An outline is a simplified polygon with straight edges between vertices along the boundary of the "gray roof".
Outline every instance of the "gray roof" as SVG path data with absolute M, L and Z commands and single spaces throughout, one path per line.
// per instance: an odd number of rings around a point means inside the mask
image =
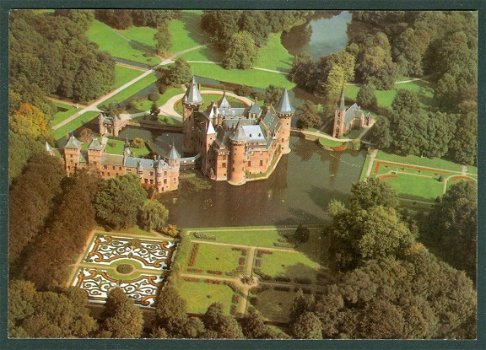
M 175 146 L 173 144 L 169 153 L 168 159 L 171 160 L 180 159 L 180 155 L 177 151 Z
M 255 103 L 253 104 L 252 104 L 248 112 L 251 114 L 254 114 L 259 115 L 261 111 L 261 109 L 259 105 Z
M 250 119 L 231 118 L 227 118 L 223 120 L 223 126 L 226 128 L 230 128 L 235 127 L 235 128 L 239 125 L 252 125 L 256 122 L 255 121 Z
M 103 145 L 99 142 L 98 138 L 93 138 L 90 144 L 89 145 L 88 149 L 91 150 L 95 150 L 99 151 L 103 149 Z
M 158 160 L 150 159 L 135 157 L 127 157 L 126 156 L 124 165 L 127 167 L 145 169 L 152 169 L 156 167 L 167 168 L 169 167 L 167 163 L 164 161 L 160 159 Z
M 276 109 L 276 112 L 284 114 L 293 113 L 294 111 L 293 107 L 290 104 L 287 89 L 284 89 L 284 91 Z
M 203 100 L 200 93 L 194 76 L 193 75 L 192 81 L 186 92 L 184 99 L 185 103 L 192 104 L 200 104 L 204 101 Z
M 212 123 L 211 121 L 212 120 L 208 121 L 207 133 L 206 133 L 207 135 L 212 134 L 216 134 L 216 132 Z
M 81 142 L 74 137 L 74 135 L 71 135 L 67 143 L 66 142 L 65 148 L 81 148 Z
M 52 153 L 52 149 L 48 142 L 46 140 L 45 145 L 45 149 L 48 153 Z
M 231 108 L 231 107 L 226 97 L 226 92 L 225 90 L 221 99 L 218 104 L 218 107 L 221 108 Z
M 279 119 L 278 120 L 278 116 L 273 112 L 272 112 L 270 108 L 269 108 L 266 113 L 262 121 L 268 129 L 273 130 L 271 131 L 275 130 Z
M 360 117 L 362 112 L 359 106 L 355 103 L 345 111 L 345 116 L 344 120 L 345 124 L 351 123 L 354 118 L 358 118 Z
M 245 115 L 246 109 L 247 108 L 218 108 L 218 113 L 224 117 L 228 118 L 241 117 Z
M 265 140 L 264 134 L 260 126 L 258 125 L 242 125 L 244 126 L 239 126 L 236 133 L 233 137 L 233 139 L 241 141 L 260 142 L 264 142 Z

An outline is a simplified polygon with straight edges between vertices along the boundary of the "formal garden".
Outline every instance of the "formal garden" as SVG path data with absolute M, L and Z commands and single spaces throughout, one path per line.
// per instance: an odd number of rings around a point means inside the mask
M 95 303 L 104 303 L 110 290 L 118 286 L 138 305 L 144 307 L 152 307 L 161 287 L 166 280 L 172 259 L 175 253 L 176 243 L 159 237 L 145 237 L 138 235 L 129 235 L 121 233 L 107 233 L 95 232 L 87 246 L 86 250 L 79 258 L 73 268 L 72 280 L 71 285 L 84 289 L 87 293 L 89 301 Z
M 320 264 L 325 260 L 321 255 L 322 250 L 329 243 L 322 235 L 322 228 L 318 226 L 309 226 L 309 235 L 299 240 L 296 235 L 296 226 L 280 227 L 212 228 L 190 229 L 185 231 L 174 266 L 174 273 L 171 282 L 179 291 L 180 295 L 186 300 L 189 314 L 202 314 L 212 302 L 222 302 L 225 311 L 239 317 L 245 315 L 251 306 L 259 309 L 268 321 L 279 323 L 288 321 L 290 307 L 297 291 L 301 289 L 306 293 L 318 290 L 322 279 L 326 278 L 326 267 Z

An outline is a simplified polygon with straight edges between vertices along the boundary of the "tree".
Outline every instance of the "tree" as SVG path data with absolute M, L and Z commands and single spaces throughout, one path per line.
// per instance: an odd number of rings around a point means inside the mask
M 477 161 L 477 115 L 473 110 L 465 113 L 457 119 L 456 130 L 453 137 L 450 139 L 449 148 L 449 155 L 454 161 L 463 164 L 475 164 Z
M 310 231 L 307 227 L 302 225 L 303 224 L 299 224 L 294 234 L 294 238 L 300 243 L 304 243 L 308 241 L 310 235 Z
M 319 319 L 313 312 L 305 312 L 298 317 L 291 325 L 291 331 L 293 336 L 298 339 L 322 339 L 321 321 Z
M 276 338 L 276 334 L 270 327 L 265 324 L 265 320 L 259 311 L 253 308 L 251 308 L 246 316 L 242 320 L 242 331 L 246 338 L 251 339 L 271 339 Z
M 397 93 L 393 100 L 392 107 L 393 111 L 400 113 L 403 111 L 406 111 L 410 113 L 417 113 L 421 108 L 418 99 L 417 94 L 413 91 L 400 89 Z
M 430 232 L 435 245 L 438 245 L 438 250 L 446 262 L 459 269 L 466 271 L 470 278 L 475 279 L 476 275 L 476 256 L 477 234 L 477 190 L 475 184 L 468 182 L 458 182 L 450 187 L 441 199 L 435 206 L 433 211 L 429 214 L 428 221 L 428 232 Z
M 176 86 L 181 84 L 185 84 L 191 80 L 192 75 L 191 70 L 191 66 L 185 60 L 181 58 L 177 58 L 173 64 L 166 67 L 159 68 L 159 71 L 162 75 L 158 82 L 165 86 Z
M 377 107 L 377 100 L 375 94 L 374 86 L 367 84 L 361 86 L 358 92 L 356 100 L 357 104 L 364 108 L 368 109 L 373 110 Z
M 432 39 L 431 33 L 427 30 L 419 28 L 408 28 L 402 32 L 395 41 L 393 45 L 392 51 L 394 59 L 397 63 L 402 74 L 408 76 L 414 76 L 419 77 L 423 75 L 423 64 L 422 62 L 428 47 Z
M 315 300 L 313 296 L 305 296 L 301 288 L 299 288 L 294 298 L 290 314 L 290 318 L 291 322 L 295 321 L 302 314 L 307 311 L 313 311 L 315 304 Z
M 322 120 L 317 111 L 317 107 L 312 101 L 306 100 L 302 105 L 297 108 L 296 114 L 298 117 L 298 121 L 297 123 L 299 128 L 318 128 L 322 124 Z
M 137 176 L 133 174 L 127 174 L 101 182 L 95 201 L 96 214 L 99 221 L 104 224 L 115 229 L 130 227 L 136 223 L 138 211 L 146 198 L 146 192 L 140 187 L 140 182 Z
M 136 148 L 141 148 L 145 147 L 145 142 L 143 138 L 142 138 L 137 137 L 130 141 L 130 146 Z
M 188 320 L 186 308 L 186 301 L 181 298 L 177 290 L 174 287 L 168 286 L 161 290 L 156 307 L 156 320 L 159 327 L 164 328 L 171 337 L 179 336 L 182 337 L 184 332 L 184 328 Z
M 172 42 L 171 38 L 171 34 L 169 30 L 168 22 L 164 21 L 157 26 L 157 30 L 155 34 L 154 35 L 155 47 L 157 51 L 158 54 L 166 53 L 170 49 Z
M 388 149 L 391 145 L 393 141 L 390 130 L 390 122 L 387 117 L 381 116 L 376 122 L 371 129 L 367 137 L 374 147 L 380 149 Z
M 118 9 L 114 10 L 96 9 L 95 12 L 96 19 L 97 19 L 116 29 L 126 29 L 132 26 L 132 18 L 130 10 L 126 10 Z
M 214 303 L 209 306 L 206 312 L 203 317 L 203 321 L 206 328 L 209 332 L 214 332 L 212 333 L 216 338 L 233 339 L 243 339 L 243 334 L 241 328 L 237 321 L 231 316 L 223 315 L 223 308 L 222 304 L 218 303 Z
M 164 205 L 163 205 L 158 201 L 149 199 L 145 201 L 140 209 L 139 216 L 139 222 L 141 227 L 145 230 L 150 231 L 153 229 L 160 231 L 167 223 L 169 212 Z
M 248 32 L 242 31 L 232 35 L 227 45 L 227 48 L 224 53 L 222 63 L 223 67 L 227 69 L 248 69 L 253 67 L 258 57 L 258 49 L 252 37 Z
M 61 182 L 65 175 L 63 165 L 59 158 L 51 156 L 45 153 L 39 153 L 31 158 L 24 172 L 19 176 L 11 187 L 9 193 L 9 261 L 11 265 L 17 260 L 23 251 L 37 236 L 43 232 L 44 227 L 55 204 L 55 199 L 61 192 Z
M 157 118 L 160 113 L 160 108 L 158 108 L 156 102 L 154 101 L 151 106 L 150 112 L 150 116 L 155 119 Z
M 367 180 L 353 184 L 351 189 L 352 197 L 350 200 L 351 207 L 356 208 L 364 209 L 366 210 L 374 206 L 378 206 L 380 205 L 389 208 L 397 208 L 399 203 L 396 192 L 392 190 L 388 184 L 376 178 L 368 178 Z
M 103 327 L 101 335 L 104 337 L 119 338 L 136 338 L 140 337 L 143 329 L 143 318 L 142 311 L 134 305 L 133 301 L 127 296 L 121 288 L 115 288 L 109 291 L 105 306 Z
M 274 85 L 270 84 L 265 90 L 264 95 L 264 101 L 266 106 L 277 106 L 277 105 L 281 98 L 282 94 L 282 90 Z
M 44 140 L 49 137 L 48 125 L 48 121 L 44 114 L 39 109 L 32 105 L 27 103 L 23 103 L 17 110 L 13 112 L 9 119 L 9 126 L 12 131 L 17 134 L 22 135 L 28 135 L 34 138 L 40 138 Z

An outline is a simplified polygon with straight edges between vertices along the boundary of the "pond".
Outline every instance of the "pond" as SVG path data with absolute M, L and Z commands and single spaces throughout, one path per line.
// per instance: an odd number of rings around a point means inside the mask
M 321 14 L 317 13 L 305 24 L 293 27 L 289 32 L 282 34 L 281 40 L 283 45 L 288 51 L 294 55 L 301 53 L 308 53 L 314 59 L 345 49 L 348 39 L 347 30 L 349 22 L 351 24 L 352 14 L 348 11 L 342 11 L 337 15 L 329 17 L 325 12 Z
M 291 136 L 292 152 L 281 159 L 276 169 L 269 179 L 247 183 L 241 186 L 232 186 L 225 182 L 206 181 L 212 186 L 208 189 L 196 190 L 183 186 L 176 192 L 162 195 L 162 201 L 170 212 L 169 221 L 182 227 L 235 226 L 268 225 L 279 225 L 305 223 L 321 223 L 327 219 L 325 211 L 331 199 L 347 200 L 353 182 L 357 182 L 365 159 L 366 152 L 328 152 L 313 142 L 307 141 L 296 136 Z

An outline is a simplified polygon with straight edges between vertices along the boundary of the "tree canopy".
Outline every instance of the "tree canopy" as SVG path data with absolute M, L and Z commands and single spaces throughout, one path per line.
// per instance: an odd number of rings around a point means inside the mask
M 231 69 L 235 68 L 240 69 L 248 69 L 253 67 L 258 57 L 258 49 L 250 33 L 243 31 L 235 33 L 231 36 L 226 46 L 227 46 L 224 54 L 222 63 L 224 68 Z

